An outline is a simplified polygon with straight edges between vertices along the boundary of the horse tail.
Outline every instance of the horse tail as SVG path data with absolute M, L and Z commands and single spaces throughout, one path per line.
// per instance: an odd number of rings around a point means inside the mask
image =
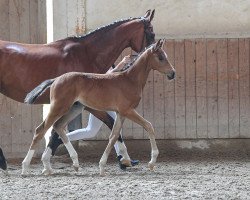
M 26 95 L 24 102 L 30 104 L 34 103 L 36 99 L 44 93 L 46 89 L 50 87 L 55 80 L 56 79 L 49 79 L 43 82 L 39 85 Z

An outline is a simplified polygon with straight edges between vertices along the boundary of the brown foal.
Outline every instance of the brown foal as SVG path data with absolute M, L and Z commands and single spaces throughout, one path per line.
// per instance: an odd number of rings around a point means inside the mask
M 34 89 L 32 92 L 27 95 L 25 102 L 32 102 L 50 87 L 50 99 L 51 105 L 49 113 L 45 120 L 37 128 L 28 153 L 23 162 L 22 174 L 26 174 L 37 144 L 42 138 L 48 129 L 52 126 L 58 133 L 62 139 L 72 159 L 74 168 L 77 170 L 79 166 L 78 157 L 76 152 L 67 137 L 65 128 L 69 121 L 67 114 L 73 104 L 78 101 L 84 105 L 101 111 L 110 110 L 115 111 L 117 115 L 114 126 L 110 135 L 108 144 L 99 162 L 100 171 L 100 175 L 104 175 L 104 168 L 112 147 L 117 140 L 125 118 L 127 118 L 144 127 L 148 134 L 151 145 L 151 159 L 149 163 L 149 169 L 153 169 L 159 152 L 155 140 L 155 133 L 153 127 L 150 123 L 137 113 L 135 109 L 138 105 L 141 99 L 142 91 L 146 83 L 147 78 L 151 69 L 156 70 L 166 75 L 169 80 L 175 78 L 175 70 L 168 60 L 167 55 L 162 48 L 164 40 L 160 40 L 152 45 L 144 51 L 132 62 L 119 72 L 115 72 L 108 74 L 100 74 L 73 72 L 67 73 L 54 79 L 47 80 Z M 45 171 L 47 165 L 45 160 L 43 160 Z M 51 169 L 47 168 L 48 172 Z

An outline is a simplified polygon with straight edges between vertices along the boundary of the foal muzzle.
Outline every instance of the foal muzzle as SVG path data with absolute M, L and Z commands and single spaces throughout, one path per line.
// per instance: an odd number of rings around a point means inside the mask
M 171 80 L 175 78 L 176 74 L 175 70 L 173 70 L 167 74 L 168 81 L 169 80 Z

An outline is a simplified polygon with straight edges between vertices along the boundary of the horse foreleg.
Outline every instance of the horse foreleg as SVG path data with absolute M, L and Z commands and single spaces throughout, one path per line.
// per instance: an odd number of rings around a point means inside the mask
M 0 149 L 0 168 L 4 170 L 8 169 L 7 168 L 7 163 L 5 157 L 1 148 Z
M 147 131 L 150 140 L 151 146 L 151 159 L 148 165 L 151 171 L 152 169 L 153 171 L 159 152 L 158 147 L 157 147 L 155 139 L 155 134 L 154 129 L 152 125 L 149 121 L 146 120 L 141 116 L 133 109 L 133 110 L 128 111 L 125 116 L 126 117 L 131 120 L 140 125 Z
M 107 146 L 99 162 L 100 171 L 100 175 L 103 176 L 105 175 L 105 170 L 104 168 L 107 162 L 107 160 L 113 145 L 114 145 L 117 140 L 124 121 L 124 117 L 117 113 L 117 116 L 115 120 L 114 126 L 109 137 L 109 141 Z

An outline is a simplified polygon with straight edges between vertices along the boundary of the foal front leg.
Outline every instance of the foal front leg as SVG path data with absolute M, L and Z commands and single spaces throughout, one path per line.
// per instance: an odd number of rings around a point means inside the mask
M 107 146 L 99 162 L 100 174 L 102 176 L 106 175 L 105 174 L 105 170 L 104 168 L 107 162 L 108 157 L 113 146 L 117 140 L 124 121 L 124 117 L 120 116 L 120 115 L 118 112 L 117 114 L 113 128 L 109 137 L 109 141 Z
M 155 139 L 155 134 L 154 129 L 151 123 L 145 119 L 136 112 L 137 111 L 133 109 L 133 110 L 128 111 L 125 116 L 126 117 L 131 120 L 140 125 L 147 131 L 150 140 L 151 146 L 151 159 L 148 165 L 151 171 L 152 169 L 153 171 L 159 152 L 158 147 L 157 147 Z

